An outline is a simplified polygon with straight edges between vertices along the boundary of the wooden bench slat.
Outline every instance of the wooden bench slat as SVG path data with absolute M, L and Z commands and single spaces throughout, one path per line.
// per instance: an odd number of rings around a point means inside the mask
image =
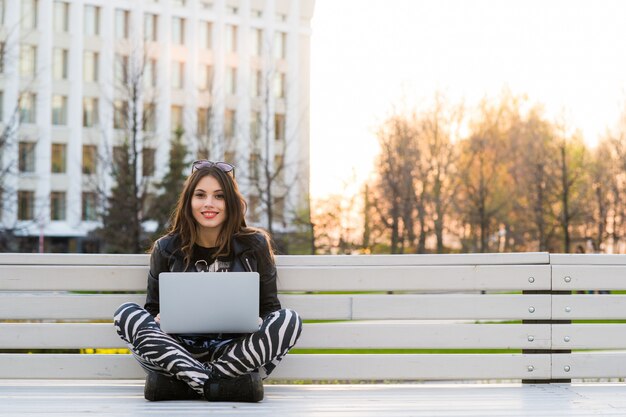
M 276 262 L 278 266 L 334 266 L 421 265 L 504 265 L 549 264 L 552 256 L 546 252 L 524 252 L 526 253 L 470 254 L 440 254 L 366 255 L 276 255 Z M 0 253 L 0 265 L 108 265 L 112 266 L 125 265 L 138 265 L 149 266 L 149 254 L 58 254 Z
M 626 290 L 626 265 L 556 265 L 552 267 L 553 285 L 554 290 L 563 290 L 567 291 L 580 290 Z
M 145 295 L 131 294 L 50 294 L 0 293 L 0 320 L 111 320 L 116 309 L 125 302 L 133 302 L 143 306 L 145 302 Z M 351 296 L 305 295 L 280 295 L 279 297 L 283 306 L 292 308 L 299 312 L 303 318 L 319 320 L 347 320 L 351 318 Z
M 142 266 L 149 266 L 149 255 L 145 254 L 89 254 L 51 253 L 38 254 L 26 253 L 0 253 L 0 265 L 4 266 L 7 265 L 53 265 L 66 266 L 79 265 L 98 266 L 102 265 L 115 266 L 125 266 L 129 265 Z
M 550 266 L 546 265 L 516 265 L 434 266 L 378 266 L 328 267 L 293 266 L 279 268 L 278 287 L 282 291 L 466 291 L 489 290 L 493 291 L 514 290 L 549 290 L 551 286 Z M 9 291 L 145 291 L 148 271 L 146 266 L 127 265 L 105 266 L 75 265 L 71 266 L 53 265 L 11 265 L 3 267 L 0 277 L 0 290 Z
M 542 319 L 548 319 L 550 315 L 551 300 L 549 295 L 518 295 L 499 294 L 495 295 L 453 294 L 442 295 L 438 294 L 422 295 L 406 295 L 382 296 L 370 295 L 354 296 L 352 304 L 352 318 L 358 320 L 395 319 L 495 319 L 499 320 Z
M 28 320 L 32 319 L 41 320 L 111 320 L 116 309 L 125 302 L 134 302 L 140 305 L 145 304 L 145 295 L 132 294 L 50 294 L 0 293 L 0 320 Z
M 552 354 L 553 368 L 553 374 L 554 378 L 622 378 L 626 377 L 626 352 L 620 352 L 608 353 L 604 352 L 584 352 L 586 353 L 558 354 Z
M 289 380 L 442 380 L 471 379 L 519 379 L 523 378 L 546 379 L 550 377 L 550 354 L 529 355 L 515 354 L 442 354 L 426 355 L 416 354 L 344 355 L 338 354 L 320 355 L 316 354 L 308 355 L 291 354 L 286 356 L 271 378 Z M 56 354 L 0 354 L 0 378 L 21 379 L 25 378 L 82 379 L 135 379 L 145 377 L 144 372 L 131 355 L 78 355 Z
M 613 294 L 609 295 L 603 294 L 574 294 L 572 295 L 554 295 L 552 298 L 552 318 L 555 320 L 574 320 L 578 319 L 599 320 L 624 319 L 626 315 L 626 295 L 619 295 Z
M 302 335 L 296 347 L 304 349 L 473 349 L 547 349 L 550 343 L 550 326 L 546 324 L 525 325 L 515 324 L 441 324 L 399 323 L 375 322 L 371 323 L 305 323 Z M 90 348 L 126 348 L 126 344 L 120 339 L 111 323 L 0 323 L 0 349 L 67 349 Z
M 546 252 L 525 252 L 521 253 L 481 253 L 442 254 L 363 255 L 285 255 L 276 257 L 277 265 L 282 266 L 339 266 L 375 266 L 379 265 L 394 266 L 399 266 L 458 265 L 523 265 L 550 264 L 550 255 Z
M 306 320 L 323 320 L 434 319 L 549 319 L 550 309 L 550 295 L 494 294 L 489 295 L 469 294 L 394 294 L 356 295 L 352 294 L 338 295 L 297 295 L 281 294 L 279 297 L 283 306 L 294 309 Z M 22 294 L 0 293 L 0 320 L 7 319 L 19 320 L 36 319 L 111 320 L 114 312 L 121 303 L 131 301 L 143 306 L 145 295 L 127 294 Z
M 606 265 L 626 265 L 626 254 L 550 254 L 549 257 L 551 265 Z
M 391 322 L 343 323 L 306 324 L 297 346 L 298 348 L 381 349 L 391 348 L 406 349 L 544 349 L 549 347 L 551 333 L 549 324 L 522 325 L 518 324 L 474 324 L 440 323 L 434 324 Z
M 556 324 L 552 326 L 552 349 L 626 349 L 626 324 L 619 324 L 613 323 L 609 324 L 601 323 L 596 324 Z
M 146 266 L 127 265 L 113 266 L 91 266 L 87 265 L 69 266 L 17 265 L 3 266 L 0 278 L 0 290 L 5 291 L 131 291 L 146 291 L 148 269 Z
M 472 291 L 483 290 L 492 291 L 515 290 L 549 290 L 551 286 L 550 266 L 546 265 L 500 265 L 448 266 L 402 266 L 304 267 L 282 268 L 279 272 L 279 288 L 283 291 Z

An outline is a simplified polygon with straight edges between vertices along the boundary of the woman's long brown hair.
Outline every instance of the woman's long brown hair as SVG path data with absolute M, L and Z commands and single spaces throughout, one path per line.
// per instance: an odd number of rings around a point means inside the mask
M 265 232 L 256 228 L 248 227 L 245 220 L 246 203 L 238 188 L 237 184 L 232 175 L 215 166 L 197 168 L 187 179 L 178 200 L 177 205 L 170 218 L 170 226 L 167 235 L 178 235 L 180 242 L 180 249 L 183 254 L 186 270 L 190 262 L 194 245 L 198 240 L 198 234 L 197 223 L 193 216 L 191 205 L 193 194 L 200 180 L 206 176 L 212 176 L 218 181 L 224 195 L 225 206 L 227 215 L 217 239 L 217 251 L 216 256 L 229 256 L 233 237 L 243 237 L 261 233 L 266 239 L 270 248 L 270 257 L 272 252 L 270 240 Z

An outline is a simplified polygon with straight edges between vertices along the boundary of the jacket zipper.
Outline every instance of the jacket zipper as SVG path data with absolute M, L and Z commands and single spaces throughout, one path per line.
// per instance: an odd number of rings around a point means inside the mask
M 245 263 L 247 264 L 248 268 L 248 272 L 253 272 L 253 271 L 248 258 L 247 257 L 243 258 L 245 259 Z

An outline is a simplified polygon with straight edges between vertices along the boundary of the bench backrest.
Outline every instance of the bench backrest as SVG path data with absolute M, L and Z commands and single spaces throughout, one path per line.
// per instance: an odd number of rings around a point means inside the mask
M 619 351 L 626 347 L 626 324 L 606 321 L 626 321 L 626 296 L 614 292 L 626 289 L 626 256 L 617 255 L 550 255 L 544 252 L 505 254 L 326 256 L 278 256 L 280 298 L 283 305 L 298 310 L 306 323 L 296 351 L 286 357 L 272 378 L 284 380 L 421 380 L 498 379 L 557 380 L 576 378 L 626 377 L 626 354 Z M 129 354 L 108 353 L 125 347 L 110 324 L 113 311 L 123 302 L 132 301 L 144 305 L 149 255 L 0 254 L 0 378 L 141 378 L 144 373 Z M 614 290 L 612 294 L 571 294 L 576 290 Z

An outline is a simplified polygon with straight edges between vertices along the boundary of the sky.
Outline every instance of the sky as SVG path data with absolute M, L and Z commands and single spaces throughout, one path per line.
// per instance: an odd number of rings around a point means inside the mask
M 464 102 L 466 106 L 476 105 L 484 96 L 496 98 L 505 87 L 515 94 L 527 94 L 530 102 L 543 103 L 548 118 L 563 119 L 570 125 L 581 130 L 588 145 L 593 146 L 606 129 L 614 127 L 626 104 L 626 0 L 316 0 L 311 36 L 311 195 L 315 198 L 340 193 L 367 179 L 373 168 L 378 147 L 375 130 L 394 108 L 426 108 L 438 90 L 453 102 Z

